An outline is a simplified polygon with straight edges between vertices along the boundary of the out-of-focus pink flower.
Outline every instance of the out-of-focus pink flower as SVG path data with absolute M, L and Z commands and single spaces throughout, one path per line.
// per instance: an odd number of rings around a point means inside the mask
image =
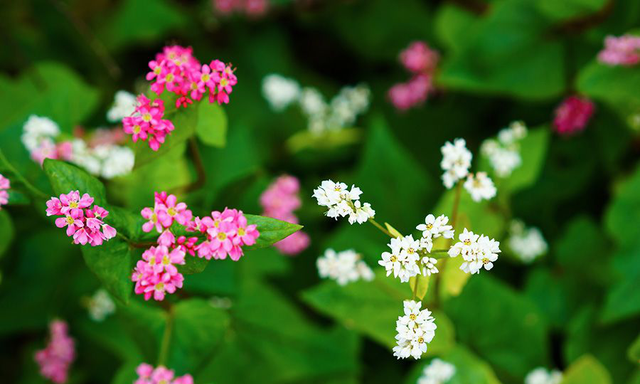
M 269 0 L 212 0 L 213 9 L 220 15 L 229 15 L 234 12 L 242 12 L 251 17 L 259 17 L 264 15 L 268 11 L 269 5 Z
M 0 210 L 2 205 L 6 205 L 8 202 L 9 196 L 8 191 L 10 187 L 10 180 L 2 175 L 1 173 L 0 176 Z
M 68 328 L 66 322 L 59 320 L 54 320 L 50 325 L 50 339 L 48 345 L 43 349 L 36 352 L 35 359 L 39 366 L 41 375 L 55 383 L 59 384 L 67 382 L 69 368 L 75 358 L 75 349 L 74 340 L 68 334 Z
M 430 49 L 426 43 L 421 41 L 414 41 L 405 50 L 401 51 L 399 58 L 403 66 L 409 71 L 415 73 L 431 73 L 437 66 L 439 59 L 439 55 L 437 51 Z
M 302 231 L 298 231 L 273 245 L 279 250 L 279 251 L 286 255 L 296 255 L 305 250 L 310 244 L 310 238 L 308 234 Z
M 71 142 L 67 141 L 64 141 L 57 144 L 50 138 L 46 138 L 41 140 L 38 146 L 31 153 L 31 158 L 36 162 L 42 165 L 45 159 L 49 158 L 50 159 L 70 161 L 73 157 L 73 150 Z
M 421 104 L 426 100 L 429 94 L 433 89 L 430 75 L 416 75 L 409 82 L 396 84 L 389 91 L 389 98 L 394 106 L 400 111 L 404 111 Z
M 624 35 L 619 37 L 611 36 L 607 36 L 605 39 L 605 46 L 603 50 L 598 53 L 598 60 L 602 63 L 614 66 L 632 66 L 638 64 L 640 61 L 640 36 Z
M 588 99 L 575 96 L 570 96 L 563 101 L 556 110 L 553 124 L 557 133 L 564 135 L 569 135 L 584 130 L 590 119 L 594 111 L 595 107 L 593 103 Z
M 154 369 L 151 365 L 144 363 L 138 366 L 136 370 L 138 377 L 134 384 L 193 384 L 193 379 L 191 375 L 187 374 L 176 378 L 174 371 L 162 366 L 160 366 Z

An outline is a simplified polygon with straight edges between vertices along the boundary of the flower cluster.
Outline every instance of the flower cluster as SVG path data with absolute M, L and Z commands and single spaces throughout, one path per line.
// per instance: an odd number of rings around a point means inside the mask
M 430 311 L 426 309 L 421 310 L 421 302 L 407 300 L 403 302 L 404 308 L 404 315 L 399 317 L 396 323 L 396 329 L 397 333 L 396 337 L 397 345 L 393 348 L 394 356 L 404 359 L 411 356 L 415 359 L 419 359 L 427 350 L 427 344 L 430 343 L 435 335 L 436 325 Z
M 184 280 L 183 275 L 178 272 L 176 265 L 185 265 L 185 253 L 179 246 L 170 251 L 167 246 L 159 245 L 160 246 L 148 248 L 143 254 L 141 259 L 137 263 L 132 276 L 132 281 L 136 282 L 135 289 L 135 293 L 144 295 L 145 300 L 149 300 L 152 296 L 156 301 L 163 301 L 166 293 L 173 294 L 177 288 L 181 288 Z
M 48 118 L 31 115 L 25 123 L 23 127 L 23 132 L 21 139 L 24 145 L 29 152 L 32 159 L 42 165 L 44 158 L 59 159 L 71 161 L 72 157 L 72 147 L 70 141 L 62 141 L 57 144 L 56 139 L 60 134 L 60 128 L 55 122 Z
M 469 169 L 471 165 L 472 154 L 466 147 L 466 143 L 464 139 L 458 138 L 453 143 L 447 142 L 441 147 L 441 151 L 443 158 L 440 165 L 444 172 L 442 176 L 443 183 L 449 190 L 461 180 L 466 177 L 464 184 L 465 189 L 469 192 L 473 200 L 478 202 L 484 199 L 491 199 L 496 195 L 497 191 L 491 179 L 483 172 L 479 172 L 475 174 L 469 173 Z
M 350 224 L 357 222 L 359 224 L 363 223 L 374 217 L 375 212 L 369 203 L 361 203 L 359 199 L 362 192 L 359 188 L 354 185 L 349 190 L 347 185 L 341 182 L 335 183 L 330 180 L 324 180 L 318 188 L 314 190 L 313 196 L 317 199 L 319 205 L 324 206 L 329 208 L 325 215 L 336 219 L 339 217 L 347 217 Z
M 75 358 L 75 346 L 74 341 L 68 334 L 68 328 L 66 322 L 59 320 L 54 320 L 49 324 L 50 332 L 50 339 L 48 344 L 44 349 L 40 350 L 35 353 L 35 360 L 39 365 L 41 375 L 46 378 L 57 384 L 66 383 L 68 376 L 68 371 Z
M 167 119 L 163 119 L 165 111 L 164 102 L 159 99 L 151 100 L 144 95 L 137 96 L 137 103 L 134 112 L 131 116 L 125 117 L 122 121 L 124 133 L 131 134 L 134 142 L 139 139 L 143 141 L 148 141 L 149 147 L 155 151 L 157 151 L 167 136 L 175 129 L 173 123 Z
M 89 313 L 89 317 L 96 322 L 100 322 L 104 321 L 107 317 L 115 312 L 115 304 L 105 289 L 100 289 L 95 292 L 93 296 L 87 300 L 85 304 L 87 308 Z
M 570 135 L 580 131 L 584 130 L 594 112 L 595 108 L 594 104 L 588 99 L 582 97 L 570 96 L 561 103 L 555 111 L 555 115 L 553 123 L 556 132 L 562 135 Z
M 509 247 L 518 258 L 525 263 L 530 263 L 547 252 L 548 246 L 542 234 L 538 228 L 532 227 L 526 228 L 523 222 L 519 220 L 513 220 L 510 226 L 510 236 L 508 242 Z
M 561 372 L 557 370 L 548 370 L 543 367 L 539 367 L 528 373 L 525 379 L 525 384 L 559 384 L 562 382 L 563 376 Z
M 125 91 L 121 90 L 115 93 L 114 102 L 111 107 L 107 112 L 107 120 L 112 123 L 117 123 L 121 122 L 124 118 L 129 116 L 133 114 L 135 110 L 136 106 L 136 99 L 135 95 Z
M 367 264 L 363 261 L 361 256 L 353 250 L 346 250 L 341 252 L 337 252 L 332 249 L 327 249 L 322 257 L 318 258 L 316 264 L 321 278 L 328 278 L 337 281 L 338 284 L 343 286 L 351 282 L 357 281 L 361 279 L 367 281 L 373 280 L 374 276 L 373 272 Z
M 142 363 L 135 369 L 138 376 L 134 384 L 194 384 L 193 377 L 189 374 L 184 375 L 176 378 L 174 371 L 162 366 L 154 367 L 146 363 Z
M 478 172 L 475 174 L 469 174 L 466 181 L 464 183 L 464 187 L 469 193 L 474 201 L 478 202 L 484 199 L 488 200 L 492 198 L 496 195 L 497 191 L 492 180 L 488 176 L 485 172 Z
M 73 237 L 73 243 L 84 245 L 88 243 L 92 246 L 98 246 L 116 236 L 116 230 L 102 221 L 108 216 L 109 212 L 96 204 L 89 208 L 95 200 L 88 194 L 80 195 L 79 191 L 71 191 L 67 194 L 61 194 L 59 198 L 53 197 L 46 203 L 47 207 L 46 212 L 48 216 L 63 216 L 56 219 L 55 223 L 57 227 L 62 228 L 67 227 L 66 233 L 69 237 Z
M 399 110 L 404 111 L 423 103 L 434 90 L 433 83 L 433 75 L 439 60 L 439 55 L 437 51 L 431 49 L 425 42 L 419 41 L 415 41 L 400 53 L 399 59 L 402 64 L 413 76 L 408 82 L 395 84 L 389 91 L 389 98 L 394 106 Z
M 195 248 L 199 257 L 209 260 L 212 258 L 217 259 L 224 259 L 228 256 L 235 261 L 239 260 L 243 255 L 242 246 L 250 246 L 256 243 L 259 233 L 255 224 L 249 225 L 247 220 L 242 211 L 225 208 L 223 212 L 213 211 L 210 217 L 205 217 L 201 219 L 196 217 L 194 222 L 190 223 L 186 229 L 198 232 L 207 238 Z
M 605 46 L 603 50 L 598 53 L 598 60 L 602 63 L 614 66 L 634 66 L 640 62 L 640 36 L 624 35 L 619 37 L 611 36 L 607 36 L 605 39 Z
M 298 223 L 298 218 L 293 212 L 301 206 L 301 201 L 298 195 L 300 187 L 298 179 L 292 176 L 284 175 L 278 178 L 264 191 L 260 197 L 260 202 L 264 210 L 263 215 L 292 223 Z M 301 252 L 309 246 L 310 238 L 307 234 L 301 231 L 298 231 L 273 245 L 284 254 L 289 255 L 295 255 Z
M 503 178 L 510 176 L 512 172 L 522 164 L 522 159 L 520 153 L 520 141 L 526 137 L 527 133 L 527 129 L 523 122 L 517 121 L 511 123 L 508 127 L 501 130 L 498 134 L 497 139 L 488 139 L 483 142 L 481 148 L 481 153 L 487 157 L 492 168 L 496 175 Z
M 435 358 L 423 369 L 423 373 L 419 379 L 417 384 L 443 384 L 448 382 L 455 374 L 456 370 L 454 365 L 437 358 Z
M 478 235 L 466 229 L 459 236 L 459 242 L 455 244 L 449 249 L 448 253 L 450 257 L 456 257 L 460 254 L 464 260 L 460 269 L 466 273 L 474 274 L 479 273 L 482 268 L 489 270 L 493 268 L 493 264 L 498 258 L 498 253 L 500 253 L 499 242 L 484 235 Z
M 233 13 L 243 13 L 250 17 L 259 17 L 265 14 L 269 8 L 269 0 L 211 0 L 216 12 L 222 15 L 229 15 Z
M 8 191 L 10 187 L 10 180 L 2 175 L 1 173 L 0 176 L 0 210 L 3 204 L 4 205 L 8 204 L 8 202 L 9 196 Z
M 308 130 L 316 134 L 320 134 L 330 131 L 334 131 L 355 124 L 357 117 L 367 111 L 369 107 L 371 93 L 368 86 L 361 84 L 353 87 L 345 86 L 339 92 L 328 104 L 322 95 L 316 88 L 306 87 L 302 89 L 295 80 L 276 74 L 270 74 L 263 79 L 262 88 L 263 95 L 274 111 L 281 111 L 294 103 L 298 104 L 302 112 L 308 118 Z

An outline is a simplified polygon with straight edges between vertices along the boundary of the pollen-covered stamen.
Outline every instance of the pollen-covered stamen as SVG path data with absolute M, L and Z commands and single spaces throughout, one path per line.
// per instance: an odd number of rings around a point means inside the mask
M 167 209 L 167 213 L 168 215 L 173 217 L 177 215 L 178 214 L 177 210 L 173 207 L 171 207 Z
M 227 234 L 223 232 L 219 232 L 217 235 L 217 239 L 221 241 L 223 241 L 227 239 Z
M 237 231 L 238 235 L 241 236 L 245 236 L 246 232 L 245 228 L 243 227 L 239 227 Z
M 68 215 L 66 217 L 66 221 L 68 225 L 70 225 L 74 224 L 75 220 L 72 216 Z

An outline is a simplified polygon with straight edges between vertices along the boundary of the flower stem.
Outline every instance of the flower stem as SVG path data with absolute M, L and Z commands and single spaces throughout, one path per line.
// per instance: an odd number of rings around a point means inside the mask
M 167 360 L 169 349 L 172 333 L 174 317 L 173 311 L 173 307 L 170 303 L 166 313 L 166 325 L 164 330 L 163 337 L 161 342 L 157 365 L 158 366 L 165 366 Z
M 386 229 L 377 222 L 372 218 L 370 218 L 367 220 L 371 223 L 381 231 L 388 236 L 393 238 L 394 236 Z
M 460 180 L 457 184 L 456 189 L 452 211 L 452 219 L 451 224 L 454 230 L 456 225 L 460 200 L 462 185 L 463 184 Z
M 196 169 L 197 174 L 197 178 L 195 182 L 186 187 L 186 191 L 189 192 L 196 190 L 204 186 L 206 182 L 206 172 L 199 149 L 198 144 L 195 138 L 191 137 L 189 141 L 189 146 L 193 159 Z

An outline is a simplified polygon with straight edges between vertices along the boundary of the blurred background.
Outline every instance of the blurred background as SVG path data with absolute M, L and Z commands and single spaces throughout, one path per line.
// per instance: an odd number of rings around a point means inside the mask
M 9 163 L 43 191 L 51 191 L 44 174 L 20 142 L 23 125 L 30 114 L 52 117 L 65 133 L 111 126 L 104 117 L 120 89 L 136 94 L 147 91 L 148 62 L 167 45 L 189 46 L 203 63 L 217 58 L 233 65 L 238 81 L 224 110 L 228 124 L 225 148 L 199 144 L 207 175 L 203 189 L 180 195 L 196 212 L 235 207 L 261 215 L 259 196 L 277 176 L 288 174 L 300 178 L 302 206 L 296 213 L 312 243 L 299 255 L 285 257 L 274 248 L 253 252 L 237 263 L 226 260 L 210 264 L 203 273 L 186 277 L 185 293 L 212 300 L 226 313 L 225 333 L 195 350 L 177 351 L 173 359 L 177 373 L 192 373 L 197 383 L 414 383 L 432 355 L 457 362 L 461 383 L 522 383 L 527 373 L 539 366 L 564 370 L 584 355 L 593 356 L 611 379 L 590 375 L 574 383 L 639 383 L 640 293 L 640 67 L 608 67 L 596 61 L 606 36 L 640 32 L 640 2 L 633 0 L 401 0 L 235 0 L 219 1 L 124 0 L 8 0 L 1 6 L 0 147 Z M 353 226 L 326 218 L 310 195 L 321 181 L 330 178 L 359 186 L 381 220 L 408 234 L 430 213 L 450 214 L 452 198 L 440 180 L 441 145 L 461 136 L 478 159 L 482 142 L 516 120 L 523 121 L 536 139 L 522 143 L 524 181 L 500 194 L 497 205 L 462 202 L 461 209 L 473 227 L 507 244 L 512 218 L 540 229 L 549 250 L 530 264 L 522 261 L 506 248 L 492 271 L 474 277 L 448 296 L 427 298 L 441 318 L 433 348 L 422 361 L 398 361 L 392 354 L 395 318 L 401 313 L 401 299 L 410 297 L 409 289 L 377 273 L 375 287 L 359 282 L 342 287 L 319 278 L 315 261 L 328 247 L 340 251 L 354 248 L 374 271 L 388 240 L 371 226 Z M 101 286 L 82 261 L 81 251 L 44 218 L 44 211 L 19 200 L 0 214 L 3 235 L 0 241 L 0 382 L 41 383 L 32 354 L 43 346 L 48 322 L 56 317 L 67 319 L 79 353 L 69 383 L 130 383 L 132 369 L 142 361 L 154 362 L 163 319 L 155 305 L 137 300 L 100 323 L 87 317 L 87 300 Z M 369 108 L 356 119 L 352 136 L 318 140 L 306 134 L 308 119 L 295 107 L 276 112 L 263 95 L 263 78 L 274 73 L 296 80 L 301 86 L 317 88 L 328 101 L 345 86 L 367 85 L 371 91 Z M 123 177 L 105 181 L 110 202 L 136 212 L 150 204 L 154 191 L 177 189 L 199 178 L 191 154 L 183 144 Z M 414 41 L 423 41 L 440 55 L 428 97 L 405 110 L 395 108 L 388 89 L 411 78 L 397 57 Z M 553 123 L 557 107 L 571 94 L 589 98 L 596 108 L 584 129 L 569 135 L 559 134 Z M 210 327 L 204 315 L 194 329 Z

